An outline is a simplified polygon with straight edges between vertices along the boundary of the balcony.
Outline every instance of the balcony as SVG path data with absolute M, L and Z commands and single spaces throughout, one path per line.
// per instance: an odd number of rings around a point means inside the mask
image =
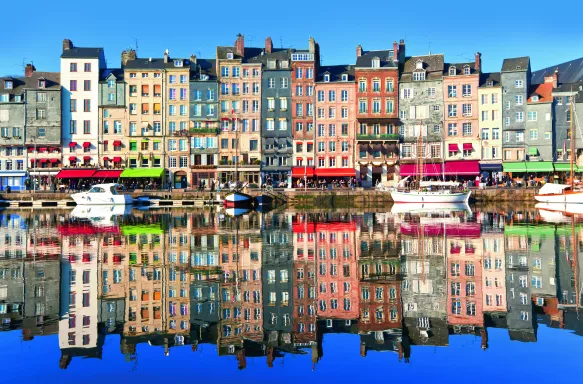
M 202 134 L 211 134 L 215 135 L 218 134 L 218 129 L 216 128 L 190 128 L 189 131 L 189 133 L 193 135 Z
M 398 141 L 399 139 L 399 135 L 397 134 L 380 134 L 376 135 L 372 134 L 357 134 L 356 140 L 394 140 Z

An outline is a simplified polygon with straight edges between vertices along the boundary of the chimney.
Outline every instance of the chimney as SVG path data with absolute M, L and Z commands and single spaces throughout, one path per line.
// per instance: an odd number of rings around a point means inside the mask
M 476 52 L 475 57 L 475 69 L 477 72 L 481 72 L 481 54 L 480 52 Z
M 556 68 L 552 76 L 553 80 L 553 88 L 555 88 L 555 90 L 558 86 L 558 79 L 559 73 L 558 68 Z
M 168 63 L 169 57 L 169 51 L 167 48 L 164 53 L 164 63 Z
M 237 53 L 241 56 L 244 56 L 244 35 L 243 35 L 239 33 L 235 42 L 235 49 Z
M 36 70 L 36 69 L 32 63 L 30 63 L 26 65 L 25 70 L 25 77 L 31 77 L 32 75 Z
M 193 53 L 190 57 L 191 64 L 192 63 L 197 64 L 197 56 L 194 54 Z
M 136 51 L 132 49 L 130 49 L 122 51 L 121 58 L 121 66 L 124 67 L 126 67 L 125 66 L 129 60 L 134 60 L 137 58 Z
M 63 51 L 73 48 L 73 45 L 72 41 L 68 39 L 64 39 L 63 42 Z
M 265 40 L 265 52 L 268 53 L 272 53 L 273 47 L 273 45 L 271 37 L 267 37 Z
M 394 61 L 398 61 L 398 45 L 396 41 L 394 41 L 393 44 L 393 59 Z
M 398 56 L 398 58 L 399 62 L 404 63 L 405 61 L 405 43 L 403 39 L 401 39 L 399 43 Z
M 367 351 L 366 344 L 362 343 L 361 342 L 360 349 L 360 356 L 362 357 L 366 357 L 367 353 Z
M 308 47 L 309 53 L 310 53 L 314 54 L 316 51 L 316 43 L 314 38 L 312 37 L 310 37 L 308 43 Z
M 356 55 L 357 57 L 361 57 L 363 52 L 362 46 L 359 44 L 356 49 Z

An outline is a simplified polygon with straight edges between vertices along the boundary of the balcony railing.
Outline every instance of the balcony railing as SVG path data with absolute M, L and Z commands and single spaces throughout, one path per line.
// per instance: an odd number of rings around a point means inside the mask
M 399 140 L 399 135 L 397 134 L 380 134 L 376 135 L 372 134 L 357 134 L 357 140 L 380 140 L 378 139 L 385 140 Z
M 190 134 L 216 134 L 218 133 L 218 129 L 216 128 L 190 128 L 189 131 Z

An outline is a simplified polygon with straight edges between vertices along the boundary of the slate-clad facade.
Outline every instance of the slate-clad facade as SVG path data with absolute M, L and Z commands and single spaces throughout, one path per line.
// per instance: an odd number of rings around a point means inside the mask
M 121 169 L 121 162 L 113 160 L 119 158 L 122 152 L 121 144 L 128 133 L 127 120 L 128 119 L 126 105 L 126 83 L 124 80 L 124 70 L 119 68 L 117 69 L 107 69 L 103 71 L 100 77 L 99 88 L 99 123 L 100 167 L 107 169 Z

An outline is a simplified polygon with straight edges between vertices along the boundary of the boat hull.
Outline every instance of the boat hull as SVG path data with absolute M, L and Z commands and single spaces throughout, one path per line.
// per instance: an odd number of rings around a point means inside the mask
M 253 198 L 249 195 L 239 192 L 234 192 L 227 195 L 224 200 L 223 204 L 225 208 L 251 208 L 252 206 Z
M 471 192 L 453 193 L 429 192 L 418 191 L 404 192 L 393 191 L 391 194 L 392 198 L 395 203 L 467 203 Z
M 128 195 L 112 195 L 100 196 L 104 194 L 95 194 L 87 192 L 81 192 L 70 195 L 77 205 L 129 205 L 133 204 L 133 198 Z
M 583 204 L 583 192 L 570 192 L 572 193 L 556 194 L 535 195 L 535 199 L 539 202 L 546 203 L 553 203 L 576 204 Z

